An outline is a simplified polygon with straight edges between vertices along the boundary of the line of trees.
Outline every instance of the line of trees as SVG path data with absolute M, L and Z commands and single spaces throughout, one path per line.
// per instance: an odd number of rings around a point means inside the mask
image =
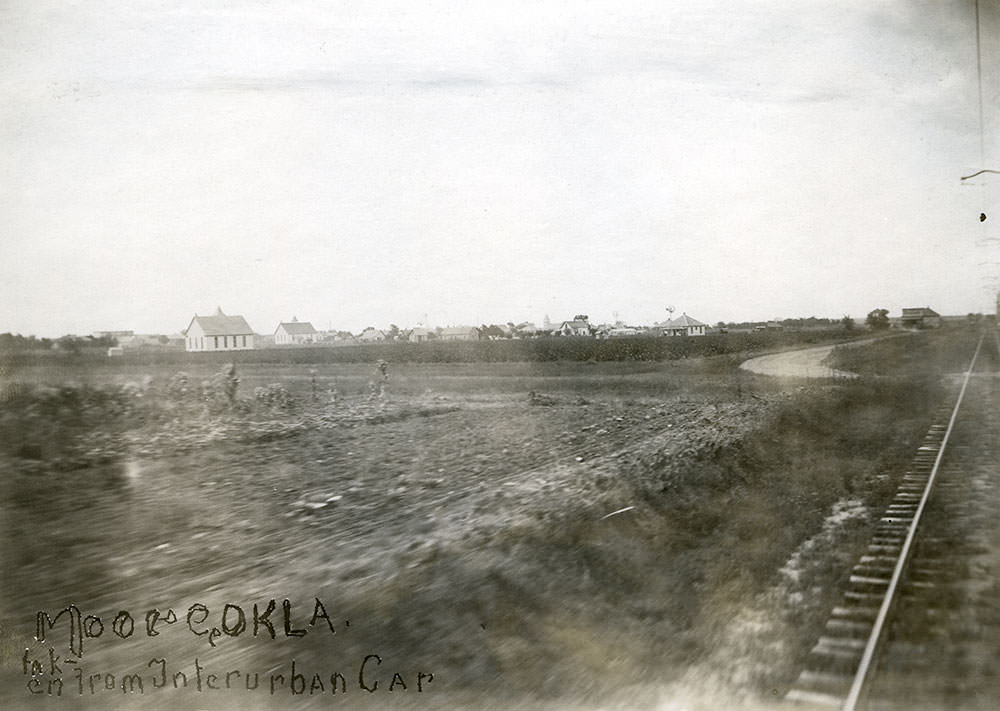
M 779 319 L 772 322 L 787 329 L 811 329 L 835 327 L 840 325 L 842 320 L 811 316 L 806 318 L 793 318 Z M 728 322 L 719 321 L 716 325 L 717 328 L 726 328 L 732 330 L 748 330 L 760 325 L 762 321 Z

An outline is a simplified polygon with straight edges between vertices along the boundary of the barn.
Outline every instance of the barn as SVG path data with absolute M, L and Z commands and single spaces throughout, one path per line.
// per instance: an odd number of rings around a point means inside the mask
M 915 308 L 903 308 L 900 323 L 903 328 L 913 329 L 936 328 L 941 326 L 941 318 L 939 314 L 928 307 L 917 307 Z

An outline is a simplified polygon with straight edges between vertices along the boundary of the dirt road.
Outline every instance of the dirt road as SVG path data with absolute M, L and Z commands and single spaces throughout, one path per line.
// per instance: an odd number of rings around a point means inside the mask
M 767 355 L 749 359 L 741 364 L 740 368 L 758 374 L 782 377 L 809 378 L 856 378 L 856 374 L 835 369 L 825 365 L 825 361 L 837 345 L 828 345 Z M 872 342 L 869 340 L 852 343 L 853 346 Z

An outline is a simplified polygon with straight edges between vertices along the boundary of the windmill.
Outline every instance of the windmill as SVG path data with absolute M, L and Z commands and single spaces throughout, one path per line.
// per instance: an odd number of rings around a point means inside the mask
M 675 306 L 671 305 L 667 305 L 665 308 L 669 315 L 668 320 L 672 322 L 673 316 L 673 314 L 675 310 Z

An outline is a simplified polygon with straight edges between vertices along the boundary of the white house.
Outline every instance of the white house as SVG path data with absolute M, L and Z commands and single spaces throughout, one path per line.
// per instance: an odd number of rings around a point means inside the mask
M 612 325 L 603 325 L 597 328 L 597 334 L 599 338 L 613 338 L 632 337 L 640 335 L 643 332 L 637 327 L 625 325 L 619 321 Z
M 478 328 L 467 326 L 460 326 L 456 327 L 448 327 L 441 330 L 439 337 L 441 341 L 476 341 L 480 340 L 480 332 Z
M 202 317 L 196 314 L 184 333 L 186 351 L 221 351 L 250 350 L 255 347 L 253 331 L 242 316 L 226 316 L 219 307 L 214 315 Z
M 426 342 L 434 337 L 434 332 L 422 325 L 418 325 L 412 328 L 407 336 L 407 341 L 417 343 Z
M 576 315 L 573 320 L 562 322 L 560 326 L 552 332 L 555 335 L 570 336 L 590 336 L 592 332 L 588 317 L 585 315 Z
M 537 336 L 539 334 L 540 330 L 533 322 L 523 322 L 518 324 L 514 327 L 513 338 L 528 338 Z
M 384 342 L 386 339 L 386 335 L 384 331 L 371 327 L 367 327 L 358 337 L 358 341 L 362 343 L 373 343 Z
M 670 336 L 705 336 L 707 325 L 688 316 L 685 312 L 680 317 L 666 321 L 659 325 L 665 335 Z
M 299 322 L 297 318 L 293 316 L 292 322 L 280 322 L 274 334 L 275 344 L 280 345 L 310 343 L 316 343 L 319 339 L 319 334 L 310 322 Z

